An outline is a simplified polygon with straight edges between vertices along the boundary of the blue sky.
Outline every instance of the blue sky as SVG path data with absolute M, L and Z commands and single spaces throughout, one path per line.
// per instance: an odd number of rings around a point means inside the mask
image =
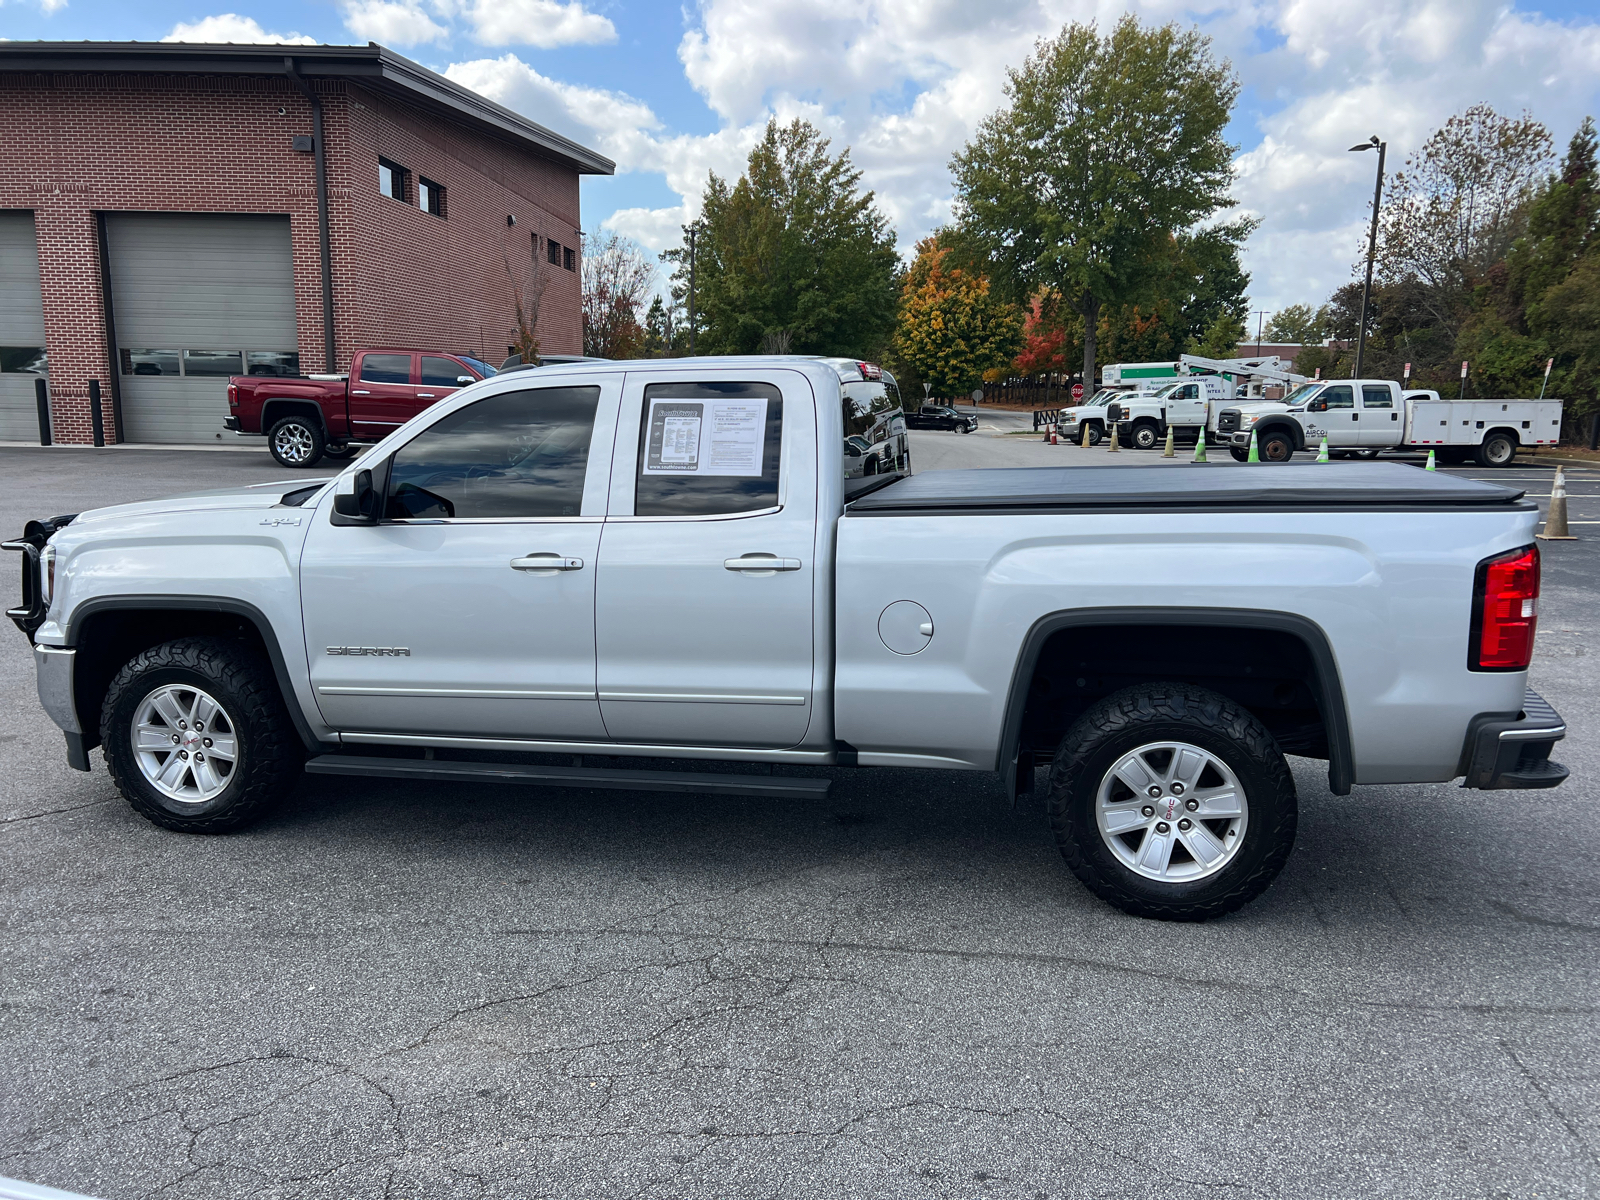
M 615 229 L 657 251 L 674 244 L 710 169 L 734 176 L 768 116 L 806 116 L 852 152 L 908 249 L 950 213 L 948 161 L 983 117 L 1001 103 L 1005 69 L 1069 20 L 1113 21 L 1127 10 L 1147 20 L 1198 24 L 1239 71 L 1245 87 L 1230 132 L 1240 149 L 1234 197 L 1263 222 L 1247 248 L 1254 310 L 1319 299 L 1347 279 L 1360 250 L 1374 160 L 1345 150 L 1374 131 L 1389 140 L 1395 165 L 1449 115 L 1479 101 L 1511 114 L 1525 109 L 1550 126 L 1559 149 L 1585 113 L 1600 114 L 1600 3 L 1505 4 L 1502 0 L 1151 0 L 1133 5 L 1070 0 L 694 0 L 682 4 L 568 0 L 149 0 L 133 5 L 102 0 L 0 0 L 0 38 L 25 39 L 379 41 L 613 157 L 618 176 L 584 181 L 584 226 Z

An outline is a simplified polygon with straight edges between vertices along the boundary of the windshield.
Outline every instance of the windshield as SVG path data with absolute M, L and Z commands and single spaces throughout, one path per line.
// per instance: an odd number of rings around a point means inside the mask
M 1294 406 L 1310 398 L 1310 395 L 1323 385 L 1319 382 L 1310 382 L 1298 386 L 1284 398 L 1283 403 L 1290 406 Z
M 462 354 L 456 356 L 467 364 L 484 378 L 488 378 L 498 373 L 496 368 L 472 356 Z
M 1162 398 L 1167 396 L 1177 389 L 1181 385 L 1177 383 L 1173 383 L 1162 387 L 1154 393 L 1154 398 Z

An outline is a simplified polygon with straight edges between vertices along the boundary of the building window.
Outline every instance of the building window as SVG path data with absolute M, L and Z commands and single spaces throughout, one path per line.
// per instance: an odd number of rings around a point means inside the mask
M 379 162 L 379 187 L 380 193 L 403 203 L 409 203 L 408 194 L 408 172 L 406 168 L 380 157 Z
M 547 260 L 550 264 L 559 266 L 561 263 L 562 248 L 560 244 L 552 239 L 547 239 Z
M 293 377 L 301 376 L 298 353 L 287 351 L 250 351 L 246 353 L 247 374 L 260 376 Z
M 563 250 L 564 261 L 563 264 L 566 271 L 576 271 L 576 260 L 575 249 L 566 246 Z
M 0 372 L 46 374 L 46 352 L 44 347 L 0 347 Z
M 445 202 L 445 189 L 440 185 L 424 177 L 418 176 L 417 187 L 418 205 L 422 210 L 441 218 L 446 217 Z
M 179 354 L 178 349 L 121 349 L 120 354 L 123 375 L 157 375 L 176 376 L 180 375 Z
M 182 355 L 184 376 L 236 376 L 244 373 L 243 357 L 240 351 L 220 350 L 196 350 L 184 349 Z

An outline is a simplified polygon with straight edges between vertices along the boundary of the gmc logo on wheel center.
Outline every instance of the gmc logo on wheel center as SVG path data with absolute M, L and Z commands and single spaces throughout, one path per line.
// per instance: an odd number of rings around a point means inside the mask
M 410 656 L 410 648 L 402 647 L 342 646 L 329 646 L 326 651 L 328 655 L 341 656 L 389 656 L 393 657 Z

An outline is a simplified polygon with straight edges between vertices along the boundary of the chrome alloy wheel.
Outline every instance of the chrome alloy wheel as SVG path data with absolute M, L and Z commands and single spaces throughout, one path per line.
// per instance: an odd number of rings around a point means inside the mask
M 1248 802 L 1237 776 L 1215 754 L 1193 744 L 1167 741 L 1146 744 L 1122 756 L 1107 772 L 1099 785 L 1095 805 L 1096 824 L 1106 846 L 1124 866 L 1145 877 L 1163 883 L 1186 883 L 1210 877 L 1228 864 L 1241 848 L 1248 821 Z
M 160 687 L 148 694 L 138 705 L 130 732 L 139 768 L 148 782 L 165 796 L 182 803 L 201 804 L 215 798 L 229 783 L 237 762 L 236 730 L 229 716 L 211 696 L 195 687 L 179 684 Z
M 313 441 L 310 431 L 304 426 L 293 423 L 280 425 L 273 437 L 273 449 L 280 460 L 288 464 L 297 465 L 307 462 L 310 458 L 313 450 Z

